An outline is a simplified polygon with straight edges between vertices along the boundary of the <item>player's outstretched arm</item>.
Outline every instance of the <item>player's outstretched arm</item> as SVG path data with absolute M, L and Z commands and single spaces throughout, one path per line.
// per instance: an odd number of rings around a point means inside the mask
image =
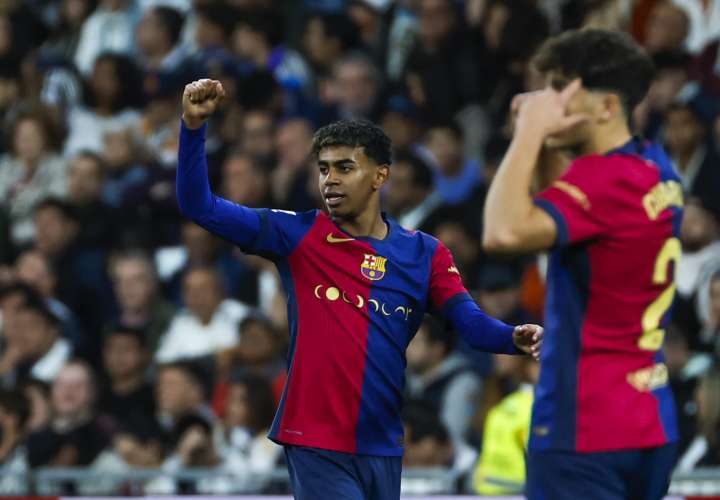
M 213 194 L 209 185 L 205 147 L 206 120 L 217 108 L 225 94 L 221 84 L 215 80 L 203 79 L 188 84 L 185 88 L 182 100 L 183 111 L 180 135 L 176 188 L 179 207 L 182 214 L 210 231 L 243 247 L 252 245 L 260 231 L 260 217 L 256 211 L 229 201 Z

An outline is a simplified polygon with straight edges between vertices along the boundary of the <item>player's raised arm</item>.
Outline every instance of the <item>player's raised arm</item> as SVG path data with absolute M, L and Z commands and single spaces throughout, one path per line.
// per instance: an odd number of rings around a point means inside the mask
M 446 319 L 450 321 L 454 329 L 472 347 L 479 350 L 501 354 L 515 354 L 528 353 L 538 359 L 543 336 L 543 328 L 537 325 L 522 325 L 514 327 L 488 315 L 476 304 L 463 285 L 461 277 L 450 252 L 442 243 L 438 241 L 438 246 L 433 257 L 430 281 L 430 300 L 434 308 L 440 311 Z
M 251 245 L 258 236 L 260 229 L 260 217 L 257 212 L 214 195 L 211 191 L 208 178 L 205 144 L 206 120 L 217 108 L 224 97 L 225 93 L 221 83 L 215 80 L 203 79 L 188 84 L 185 88 L 182 100 L 183 111 L 180 135 L 177 175 L 177 195 L 179 207 L 182 214 L 210 231 L 243 247 Z

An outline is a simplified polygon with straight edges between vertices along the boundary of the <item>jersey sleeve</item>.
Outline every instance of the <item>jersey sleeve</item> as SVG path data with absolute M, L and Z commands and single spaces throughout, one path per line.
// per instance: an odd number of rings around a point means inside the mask
M 603 157 L 593 156 L 576 160 L 563 175 L 548 188 L 537 195 L 534 201 L 536 205 L 545 210 L 555 221 L 557 228 L 556 245 L 564 245 L 596 238 L 605 234 L 609 223 L 608 215 L 612 213 L 613 193 L 611 176 L 602 163 Z
M 244 249 L 248 252 L 273 258 L 289 256 L 307 233 L 314 223 L 319 212 L 315 210 L 311 211 L 298 213 L 289 211 L 270 209 L 259 209 L 255 211 L 260 217 L 260 230 L 255 240 Z
M 454 304 L 466 300 L 472 300 L 463 283 L 459 271 L 449 250 L 442 242 L 438 241 L 437 246 L 432 258 L 429 288 L 429 297 L 431 308 L 436 311 L 442 311 Z

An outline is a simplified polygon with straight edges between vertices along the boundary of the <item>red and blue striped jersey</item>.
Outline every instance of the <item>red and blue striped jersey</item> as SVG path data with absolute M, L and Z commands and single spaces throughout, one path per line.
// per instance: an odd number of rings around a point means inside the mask
M 400 416 L 405 379 L 405 351 L 427 311 L 435 311 L 443 314 L 472 347 L 493 352 L 517 354 L 512 338 L 513 327 L 485 315 L 467 293 L 449 250 L 435 238 L 421 232 L 406 230 L 384 215 L 389 234 L 382 240 L 347 235 L 322 211 L 298 213 L 267 209 L 250 209 L 213 195 L 209 188 L 204 150 L 204 128 L 194 131 L 181 128 L 177 183 L 178 201 L 182 212 L 202 226 L 236 244 L 246 251 L 270 258 L 278 268 L 287 297 L 290 338 L 287 381 L 270 435 L 277 442 L 352 453 L 387 456 L 401 456 L 403 432 Z
M 533 413 L 530 443 L 530 449 L 558 449 L 590 452 L 659 446 L 677 439 L 676 418 L 662 348 L 665 327 L 668 323 L 675 292 L 674 271 L 681 252 L 678 236 L 682 212 L 682 190 L 679 178 L 661 146 L 634 140 L 606 155 L 585 156 L 574 161 L 565 174 L 537 197 L 536 203 L 555 219 L 558 235 L 549 263 L 544 342 L 541 354 L 541 367 Z

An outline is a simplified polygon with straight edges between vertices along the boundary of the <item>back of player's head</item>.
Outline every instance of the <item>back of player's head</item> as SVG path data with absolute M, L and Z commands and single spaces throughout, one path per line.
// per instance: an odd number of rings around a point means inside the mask
M 580 78 L 584 87 L 590 90 L 608 91 L 619 95 L 627 116 L 646 95 L 654 74 L 654 68 L 651 58 L 629 35 L 620 32 L 600 29 L 586 29 L 569 31 L 548 40 L 541 46 L 534 58 L 534 66 L 543 74 L 555 72 L 567 79 Z
M 312 147 L 312 155 L 317 156 L 323 148 L 344 146 L 353 148 L 362 147 L 365 155 L 379 165 L 388 165 L 392 163 L 391 141 L 381 128 L 366 120 L 341 120 L 322 127 L 314 135 Z

